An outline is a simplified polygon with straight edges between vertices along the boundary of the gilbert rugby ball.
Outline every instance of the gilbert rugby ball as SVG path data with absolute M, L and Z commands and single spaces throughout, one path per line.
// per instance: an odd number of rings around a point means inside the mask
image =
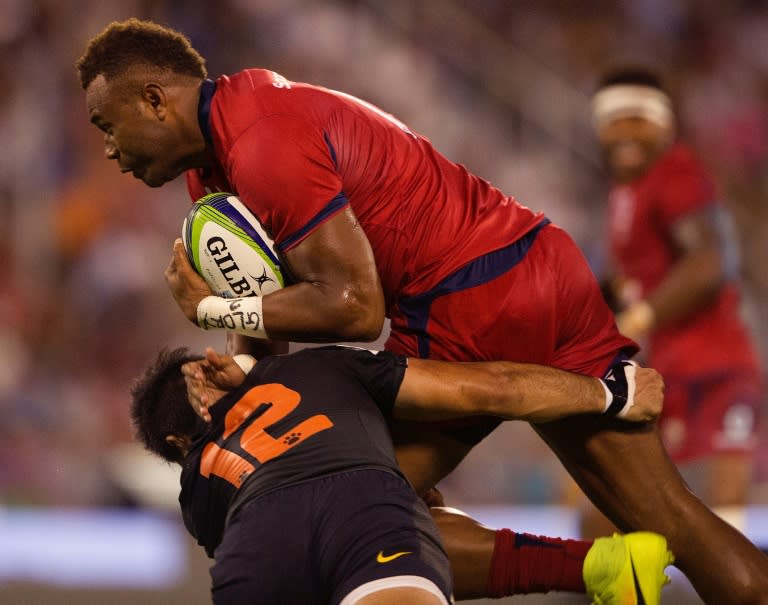
M 182 239 L 190 262 L 216 295 L 227 298 L 266 295 L 285 286 L 284 274 L 272 240 L 256 218 L 235 195 L 227 193 L 214 193 L 204 196 L 195 202 L 185 218 L 182 229 Z

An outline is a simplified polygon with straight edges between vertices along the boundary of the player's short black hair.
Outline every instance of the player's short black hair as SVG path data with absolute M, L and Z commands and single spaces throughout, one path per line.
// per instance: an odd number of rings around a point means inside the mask
M 629 65 L 616 67 L 606 71 L 600 79 L 596 90 L 600 90 L 609 86 L 623 84 L 649 86 L 667 92 L 662 76 L 656 71 L 644 66 L 638 65 Z
M 98 75 L 103 74 L 106 79 L 111 79 L 135 65 L 148 65 L 170 70 L 175 73 L 187 75 L 203 79 L 208 76 L 204 58 L 193 48 L 188 38 L 183 34 L 173 29 L 153 22 L 131 18 L 124 21 L 110 23 L 104 30 L 89 41 L 85 51 L 76 64 L 82 88 L 85 90 Z
M 137 378 L 131 389 L 131 418 L 137 437 L 149 451 L 171 462 L 182 462 L 182 455 L 177 448 L 166 441 L 168 435 L 191 436 L 204 429 L 207 425 L 194 411 L 188 401 L 184 379 L 180 369 L 183 364 L 189 361 L 203 359 L 201 355 L 192 354 L 184 347 L 175 349 L 160 351 L 155 360 L 147 366 L 141 376 Z

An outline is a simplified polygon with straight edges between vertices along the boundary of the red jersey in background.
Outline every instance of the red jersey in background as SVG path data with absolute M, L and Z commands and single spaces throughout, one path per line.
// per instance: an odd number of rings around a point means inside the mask
M 682 217 L 711 207 L 714 212 L 721 208 L 712 180 L 690 150 L 682 144 L 675 144 L 644 175 L 630 184 L 617 186 L 610 192 L 608 222 L 612 255 L 622 276 L 638 283 L 641 289 L 640 296 L 645 297 L 663 280 L 677 258 L 671 230 Z M 739 293 L 734 281 L 725 284 L 713 302 L 693 315 L 653 331 L 649 340 L 649 364 L 664 374 L 701 374 L 735 367 L 757 369 L 758 363 L 745 325 L 740 314 Z M 735 241 L 726 245 L 735 249 Z

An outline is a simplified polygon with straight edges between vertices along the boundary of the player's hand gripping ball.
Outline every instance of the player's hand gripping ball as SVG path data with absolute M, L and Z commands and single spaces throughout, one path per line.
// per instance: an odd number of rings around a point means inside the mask
M 256 218 L 235 195 L 227 193 L 215 193 L 204 196 L 194 203 L 183 223 L 182 240 L 190 262 L 216 295 L 227 298 L 251 296 L 263 296 L 281 288 L 285 285 L 285 278 L 272 240 Z

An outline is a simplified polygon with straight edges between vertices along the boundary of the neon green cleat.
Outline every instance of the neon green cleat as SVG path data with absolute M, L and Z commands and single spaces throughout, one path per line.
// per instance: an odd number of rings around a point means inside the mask
M 660 605 L 662 587 L 671 581 L 664 573 L 664 569 L 674 562 L 674 556 L 667 548 L 667 542 L 663 536 L 650 532 L 636 532 L 623 535 L 616 534 L 612 537 L 598 538 L 588 552 L 583 565 L 583 576 L 588 595 L 593 599 L 593 605 Z

